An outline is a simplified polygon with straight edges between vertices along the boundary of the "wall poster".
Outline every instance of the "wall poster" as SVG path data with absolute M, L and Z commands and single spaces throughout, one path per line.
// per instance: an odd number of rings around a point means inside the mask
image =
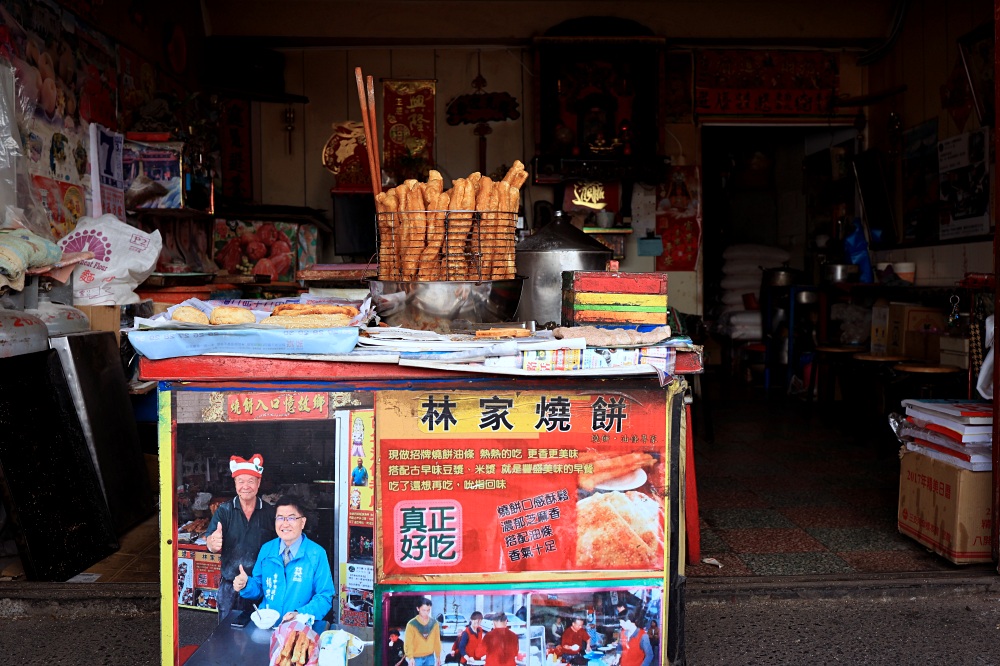
M 701 207 L 700 174 L 698 166 L 673 166 L 668 170 L 666 182 L 656 185 L 656 234 L 661 237 L 664 252 L 655 258 L 655 271 L 695 271 L 700 253 L 701 227 Z
M 90 190 L 88 163 L 89 122 L 98 122 L 114 129 L 117 91 L 115 48 L 111 41 L 50 0 L 16 0 L 5 4 L 0 20 L 0 51 L 11 60 L 16 72 L 19 108 L 18 120 L 28 159 L 27 169 L 35 191 L 35 204 L 48 216 L 53 236 L 57 240 L 73 230 L 78 218 L 86 214 Z M 28 109 L 32 109 L 31 115 L 22 115 Z
M 373 627 L 374 618 L 375 482 L 375 450 L 374 411 L 370 409 L 349 411 L 345 423 L 349 428 L 349 446 L 341 447 L 341 468 L 345 470 L 346 484 L 342 484 L 340 505 L 347 510 L 340 512 L 340 565 L 341 573 L 339 590 L 340 604 L 340 624 L 352 627 Z
M 940 178 L 940 199 L 943 208 L 939 234 L 941 240 L 988 234 L 991 228 L 991 187 L 990 130 L 989 127 L 945 139 L 938 143 L 938 155 Z
M 383 151 L 382 168 L 395 176 L 398 182 L 411 178 L 425 181 L 429 170 L 434 167 L 435 109 L 436 81 L 432 80 L 384 80 L 383 85 Z
M 627 571 L 664 572 L 667 448 L 667 397 L 662 390 L 592 392 L 564 388 L 539 391 L 506 390 L 479 392 L 447 390 L 380 392 L 377 397 L 379 548 L 376 565 L 380 581 L 425 580 L 428 575 L 453 575 L 475 578 L 484 572 L 511 580 L 538 580 L 568 572 L 588 571 L 588 577 Z

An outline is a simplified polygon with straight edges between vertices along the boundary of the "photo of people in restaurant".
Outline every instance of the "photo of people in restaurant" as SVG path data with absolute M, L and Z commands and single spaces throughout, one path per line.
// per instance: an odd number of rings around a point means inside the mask
M 429 666 L 451 663 L 491 666 L 495 664 L 539 663 L 554 659 L 561 663 L 583 665 L 615 655 L 622 663 L 644 666 L 659 662 L 660 626 L 663 621 L 663 589 L 658 585 L 610 584 L 606 587 L 567 589 L 563 587 L 515 591 L 518 585 L 454 592 L 431 591 L 387 593 L 382 597 L 384 636 L 397 635 L 408 663 Z

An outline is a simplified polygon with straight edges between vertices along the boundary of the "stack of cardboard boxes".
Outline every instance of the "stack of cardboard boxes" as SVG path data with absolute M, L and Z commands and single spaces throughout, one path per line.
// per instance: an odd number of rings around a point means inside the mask
M 991 549 L 992 475 L 991 467 L 992 407 L 991 403 L 936 399 L 912 400 L 903 401 L 909 423 L 924 431 L 926 439 L 914 434 L 902 457 L 901 464 L 897 524 L 899 531 L 956 564 L 962 564 L 992 561 Z
M 944 314 L 940 309 L 907 303 L 890 303 L 885 305 L 876 304 L 872 311 L 871 352 L 876 355 L 906 356 L 915 360 L 924 360 L 938 364 L 940 357 L 940 340 L 946 327 Z

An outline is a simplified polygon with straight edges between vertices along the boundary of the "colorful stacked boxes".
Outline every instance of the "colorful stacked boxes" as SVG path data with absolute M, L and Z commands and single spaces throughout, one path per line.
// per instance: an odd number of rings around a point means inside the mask
M 585 325 L 668 325 L 667 272 L 634 273 L 589 271 L 565 271 L 563 277 L 562 326 Z

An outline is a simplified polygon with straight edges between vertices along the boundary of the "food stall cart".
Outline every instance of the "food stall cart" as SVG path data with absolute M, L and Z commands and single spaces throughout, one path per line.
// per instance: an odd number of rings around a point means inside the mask
M 307 499 L 307 534 L 328 551 L 339 596 L 326 620 L 376 644 L 353 662 L 359 665 L 382 659 L 381 650 L 390 627 L 402 629 L 415 614 L 415 600 L 429 597 L 446 652 L 473 611 L 484 613 L 484 627 L 503 611 L 520 640 L 518 663 L 528 666 L 559 658 L 558 641 L 550 630 L 555 618 L 585 617 L 606 648 L 588 656 L 613 664 L 618 602 L 665 629 L 658 664 L 683 662 L 682 487 L 685 462 L 685 382 L 678 376 L 664 388 L 653 375 L 610 377 L 509 377 L 487 374 L 473 376 L 440 370 L 383 364 L 244 357 L 194 356 L 141 362 L 141 377 L 159 382 L 163 618 L 162 663 L 179 663 L 178 606 L 190 579 L 179 554 L 197 545 L 199 537 L 191 532 L 190 492 L 220 492 L 218 463 L 236 454 L 262 453 L 268 467 L 260 493 L 290 492 Z M 226 623 L 211 636 L 214 663 L 265 664 L 270 634 L 251 625 L 236 631 Z M 699 371 L 697 356 L 678 354 L 677 373 Z M 350 472 L 361 465 L 369 473 L 352 477 Z

